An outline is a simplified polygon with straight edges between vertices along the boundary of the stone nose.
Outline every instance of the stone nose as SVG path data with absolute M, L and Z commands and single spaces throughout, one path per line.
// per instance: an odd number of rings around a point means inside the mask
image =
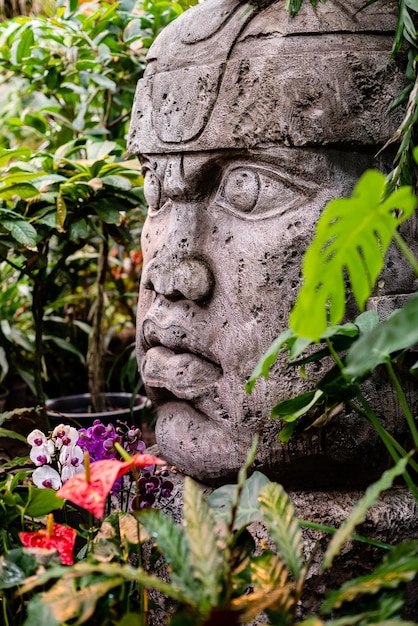
M 214 285 L 214 277 L 205 253 L 204 245 L 207 240 L 204 207 L 198 203 L 171 198 L 164 209 L 165 222 L 158 235 L 158 239 L 155 243 L 156 249 L 155 255 L 145 267 L 145 274 L 143 278 L 145 288 L 150 289 L 170 300 L 176 300 L 185 299 L 197 302 L 203 302 L 208 300 L 212 293 Z
M 213 290 L 214 282 L 213 274 L 207 264 L 203 259 L 196 258 L 192 256 L 186 256 L 182 258 L 176 258 L 172 256 L 167 258 L 162 250 L 162 254 L 158 254 L 149 264 L 146 273 L 144 284 L 146 289 L 150 289 L 170 300 L 176 300 L 185 299 L 197 302 L 202 302 L 209 299 Z

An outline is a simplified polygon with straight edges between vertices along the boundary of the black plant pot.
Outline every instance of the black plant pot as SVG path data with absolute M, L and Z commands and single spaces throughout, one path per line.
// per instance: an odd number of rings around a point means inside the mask
M 91 411 L 90 393 L 67 396 L 47 400 L 46 404 L 50 421 L 53 426 L 63 423 L 69 423 L 78 427 L 87 427 L 91 425 L 94 420 L 98 419 L 105 424 L 111 423 L 115 424 L 118 419 L 129 424 L 140 424 L 143 413 L 150 405 L 149 401 L 146 397 L 139 395 L 135 396 L 134 402 L 132 406 L 132 394 L 124 392 L 111 392 L 105 394 L 106 404 L 106 411 L 95 413 Z

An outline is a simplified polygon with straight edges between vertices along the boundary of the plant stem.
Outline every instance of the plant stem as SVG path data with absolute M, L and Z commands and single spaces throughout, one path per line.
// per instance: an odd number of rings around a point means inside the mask
M 411 412 L 404 392 L 395 373 L 391 360 L 386 364 L 389 376 L 394 387 L 407 422 L 413 439 L 415 448 L 418 449 L 418 431 L 415 423 L 414 418 Z
M 344 377 L 343 370 L 344 366 L 342 361 L 329 338 L 326 338 L 326 343 L 329 349 L 331 355 L 335 362 L 338 366 L 340 370 Z
M 103 333 L 104 315 L 105 283 L 109 247 L 107 230 L 103 224 L 102 236 L 99 253 L 97 272 L 97 294 L 91 334 L 89 340 L 87 360 L 88 362 L 88 375 L 89 387 L 93 412 L 99 412 L 104 411 L 105 407 L 104 392 L 104 377 L 103 364 L 104 344 Z
M 398 454 L 392 442 L 392 438 L 383 427 L 360 390 L 359 388 L 357 396 L 362 405 L 364 410 L 360 409 L 352 400 L 347 403 L 360 414 L 364 415 L 373 425 L 395 463 L 403 456 L 407 454 L 404 450 L 404 454 Z M 403 474 L 404 479 L 418 503 L 418 491 L 411 477 L 406 470 Z
M 45 395 L 43 386 L 42 375 L 43 347 L 43 331 L 44 309 L 44 305 L 42 281 L 42 277 L 39 277 L 39 279 L 35 281 L 33 289 L 32 310 L 35 329 L 35 350 L 34 373 L 34 381 L 38 404 L 43 405 L 45 404 Z
M 404 256 L 411 266 L 417 276 L 418 276 L 418 262 L 412 253 L 410 249 L 397 229 L 392 232 L 393 237 L 401 251 Z
M 9 622 L 7 612 L 7 606 L 6 597 L 4 591 L 1 591 L 0 600 L 1 598 L 1 603 L 3 608 L 3 612 L 4 626 L 9 626 Z

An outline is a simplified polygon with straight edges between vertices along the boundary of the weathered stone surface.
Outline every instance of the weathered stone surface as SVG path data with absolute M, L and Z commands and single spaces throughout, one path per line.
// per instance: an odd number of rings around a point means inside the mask
M 377 3 L 357 13 L 363 1 L 318 3 L 316 9 L 304 1 L 301 13 L 292 20 L 286 15 L 283 2 L 252 9 L 235 0 L 208 0 L 187 12 L 162 32 L 149 52 L 149 66 L 138 86 L 132 117 L 129 148 L 142 161 L 149 212 L 142 234 L 144 265 L 138 309 L 138 360 L 147 391 L 158 410 L 157 439 L 163 457 L 195 478 L 215 484 L 233 478 L 244 461 L 254 433 L 261 430 L 261 442 L 255 465 L 290 488 L 360 487 L 376 478 L 389 462 L 374 430 L 363 418 L 347 410 L 338 415 L 322 431 L 309 430 L 282 446 L 276 438 L 282 424 L 268 419 L 273 405 L 306 389 L 309 385 L 279 359 L 268 380 L 259 380 L 251 397 L 245 394 L 244 385 L 260 356 L 287 325 L 288 315 L 300 285 L 301 260 L 321 211 L 330 198 L 349 195 L 362 172 L 373 165 L 385 170 L 391 157 L 374 157 L 379 147 L 393 135 L 403 112 L 386 113 L 404 83 L 403 68 L 390 55 L 397 2 Z M 364 390 L 384 426 L 409 446 L 402 415 L 383 371 Z M 375 296 L 411 293 L 415 278 L 393 247 Z M 416 243 L 415 222 L 405 227 L 405 237 L 412 246 Z M 318 377 L 315 365 L 308 366 L 308 377 Z M 412 387 L 406 393 L 414 400 Z

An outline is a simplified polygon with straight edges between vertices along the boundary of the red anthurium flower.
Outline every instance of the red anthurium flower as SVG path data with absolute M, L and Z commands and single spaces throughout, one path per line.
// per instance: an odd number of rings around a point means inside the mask
M 56 492 L 57 496 L 71 501 L 71 502 L 88 510 L 95 516 L 99 518 L 103 517 L 107 497 L 109 494 L 115 481 L 123 475 L 136 468 L 141 468 L 153 465 L 165 465 L 166 462 L 152 455 L 144 454 L 136 454 L 131 457 L 129 461 L 119 461 L 115 459 L 101 460 L 91 463 L 89 470 L 89 476 L 87 481 L 85 472 L 77 474 L 65 482 L 63 486 Z
M 24 547 L 37 548 L 56 549 L 60 555 L 61 559 L 63 565 L 73 565 L 73 550 L 77 532 L 73 528 L 56 523 L 48 521 L 48 528 L 33 532 L 19 532 L 19 537 Z

